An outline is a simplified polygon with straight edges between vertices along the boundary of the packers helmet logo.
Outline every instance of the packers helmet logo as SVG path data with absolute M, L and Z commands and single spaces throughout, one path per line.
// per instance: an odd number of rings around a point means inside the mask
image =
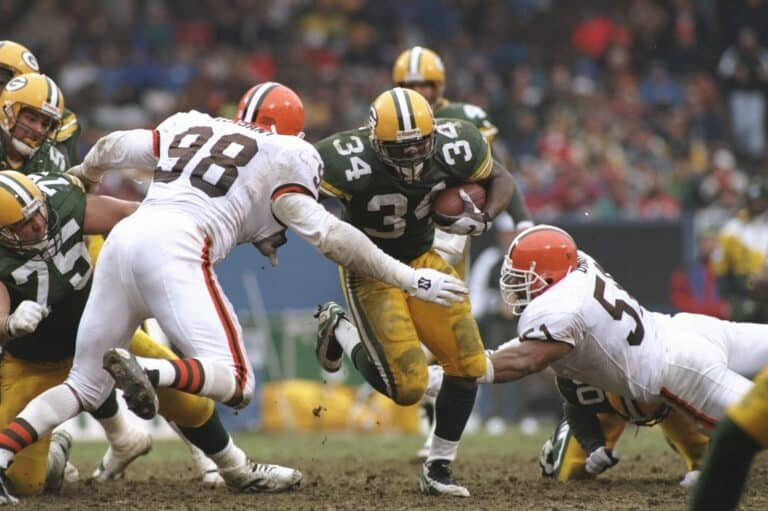
M 35 56 L 30 52 L 26 50 L 22 52 L 22 59 L 29 67 L 35 71 L 39 71 L 39 65 Z
M 26 86 L 28 82 L 27 78 L 23 76 L 19 76 L 10 80 L 6 85 L 5 89 L 10 92 L 18 91 Z

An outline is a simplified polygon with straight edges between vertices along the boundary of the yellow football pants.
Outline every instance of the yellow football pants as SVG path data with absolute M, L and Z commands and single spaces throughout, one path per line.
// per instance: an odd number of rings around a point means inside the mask
M 427 387 L 427 360 L 421 348 L 422 342 L 441 364 L 446 374 L 459 377 L 475 378 L 484 374 L 486 361 L 483 346 L 468 298 L 448 307 L 428 303 L 409 296 L 406 292 L 377 280 L 350 272 L 344 268 L 340 268 L 341 283 L 347 303 L 366 350 L 379 371 L 393 400 L 400 405 L 410 405 L 419 401 Z M 431 268 L 456 276 L 455 270 L 438 255 L 431 250 L 409 263 L 416 268 Z
M 745 396 L 737 403 L 730 407 L 727 411 L 727 416 L 732 420 L 744 431 L 748 434 L 764 448 L 768 447 L 768 367 L 766 367 L 755 377 L 755 384 Z

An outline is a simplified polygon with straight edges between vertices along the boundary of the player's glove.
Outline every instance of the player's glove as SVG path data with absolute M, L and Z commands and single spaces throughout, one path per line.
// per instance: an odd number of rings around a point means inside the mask
M 436 212 L 432 214 L 432 218 L 436 225 L 442 230 L 454 234 L 478 236 L 491 228 L 492 221 L 488 213 L 480 210 L 474 203 L 469 195 L 462 188 L 459 193 L 464 205 L 464 212 L 460 215 L 455 216 L 445 215 Z
M 450 275 L 433 269 L 425 268 L 415 269 L 411 286 L 407 291 L 412 295 L 419 299 L 445 306 L 464 300 L 469 291 L 464 282 Z
M 555 473 L 554 458 L 554 448 L 551 439 L 547 439 L 543 445 L 539 454 L 539 466 L 541 470 L 541 475 L 544 477 L 554 477 Z
M 613 453 L 611 449 L 602 446 L 590 453 L 586 460 L 585 468 L 588 473 L 593 474 L 599 474 L 619 463 L 619 457 L 617 453 Z
M 48 307 L 29 300 L 25 300 L 20 303 L 12 314 L 6 318 L 3 328 L 5 335 L 9 338 L 14 338 L 23 336 L 31 333 L 35 331 L 42 320 L 48 315 L 49 311 Z

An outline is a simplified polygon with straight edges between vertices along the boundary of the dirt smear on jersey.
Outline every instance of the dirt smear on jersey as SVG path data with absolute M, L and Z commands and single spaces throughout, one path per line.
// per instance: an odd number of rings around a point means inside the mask
M 305 475 L 302 487 L 294 492 L 282 494 L 236 494 L 224 489 L 204 489 L 196 482 L 189 479 L 190 469 L 183 463 L 165 463 L 150 467 L 143 473 L 130 475 L 132 479 L 99 485 L 81 482 L 66 486 L 60 495 L 25 499 L 15 510 L 91 510 L 96 509 L 177 510 L 238 510 L 255 509 L 286 510 L 434 509 L 459 510 L 473 509 L 494 510 L 526 509 L 545 510 L 679 510 L 687 508 L 687 491 L 677 485 L 681 470 L 680 461 L 670 452 L 652 459 L 639 455 L 623 460 L 614 470 L 597 480 L 563 483 L 540 479 L 535 458 L 493 457 L 483 461 L 475 459 L 456 463 L 455 476 L 469 487 L 473 497 L 467 499 L 423 496 L 418 489 L 419 465 L 415 462 L 392 460 L 378 460 L 374 463 L 360 457 L 348 457 L 332 459 L 282 459 L 282 463 L 301 467 Z M 768 474 L 768 458 L 761 456 L 753 469 L 749 487 L 742 503 L 742 509 L 768 509 L 768 494 L 761 483 Z

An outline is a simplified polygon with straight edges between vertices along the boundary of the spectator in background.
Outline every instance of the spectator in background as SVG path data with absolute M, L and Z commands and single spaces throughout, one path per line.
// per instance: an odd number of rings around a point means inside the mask
M 756 178 L 746 189 L 745 208 L 738 213 L 736 217 L 727 222 L 720 232 L 718 246 L 712 257 L 713 270 L 717 278 L 718 291 L 729 304 L 732 320 L 763 323 L 768 322 L 768 304 L 756 299 L 751 288 L 751 279 L 765 276 L 768 269 L 768 180 L 764 178 Z
M 677 268 L 670 277 L 670 302 L 677 312 L 686 312 L 710 315 L 722 319 L 729 319 L 730 315 L 728 304 L 718 293 L 716 280 L 711 263 L 712 255 L 717 247 L 718 240 L 716 230 L 706 230 L 698 234 L 696 248 L 696 258 L 690 263 L 682 267 Z
M 747 156 L 756 160 L 762 158 L 765 152 L 765 95 L 768 82 L 768 51 L 761 46 L 753 29 L 744 26 L 739 32 L 737 44 L 726 49 L 719 62 L 718 73 L 726 87 L 734 144 Z

